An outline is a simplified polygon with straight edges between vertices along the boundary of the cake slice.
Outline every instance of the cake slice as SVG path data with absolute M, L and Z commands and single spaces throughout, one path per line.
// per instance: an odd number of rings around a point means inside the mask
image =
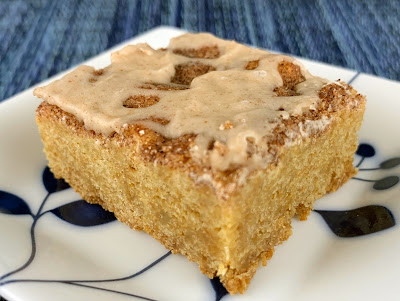
M 34 94 L 43 99 L 35 115 L 50 167 L 56 177 L 63 178 L 88 202 L 99 204 L 133 229 L 146 231 L 173 252 L 182 254 L 199 265 L 201 271 L 211 278 L 218 277 L 231 294 L 244 293 L 261 260 L 264 266 L 276 247 L 291 235 L 291 218 L 297 214 L 303 221 L 312 209 L 315 200 L 337 189 L 356 173 L 352 164 L 357 145 L 357 131 L 361 125 L 366 99 L 345 82 L 332 82 L 313 76 L 295 59 L 249 47 L 202 33 L 185 35 L 172 39 L 168 48 L 155 50 L 146 44 L 125 47 L 111 56 L 112 64 L 101 71 L 88 66 L 82 66 L 47 86 L 35 89 Z

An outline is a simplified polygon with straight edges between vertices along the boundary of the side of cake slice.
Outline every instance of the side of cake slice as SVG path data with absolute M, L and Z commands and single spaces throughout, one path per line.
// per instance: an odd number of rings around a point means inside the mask
M 317 198 L 337 189 L 356 173 L 352 163 L 357 144 L 357 131 L 361 125 L 366 99 L 344 82 L 332 82 L 310 75 L 299 62 L 287 56 L 273 54 L 229 41 L 222 40 L 208 34 L 187 34 L 172 40 L 168 48 L 155 50 L 145 44 L 127 47 L 112 55 L 112 65 L 99 71 L 84 65 L 48 86 L 35 89 L 35 95 L 44 100 L 37 110 L 36 118 L 50 167 L 56 177 L 64 178 L 88 202 L 100 204 L 129 226 L 149 233 L 174 253 L 182 253 L 190 260 L 198 263 L 201 271 L 211 278 L 218 276 L 231 294 L 245 291 L 260 262 L 264 264 L 272 256 L 274 248 L 291 235 L 291 218 L 296 214 L 305 220 Z

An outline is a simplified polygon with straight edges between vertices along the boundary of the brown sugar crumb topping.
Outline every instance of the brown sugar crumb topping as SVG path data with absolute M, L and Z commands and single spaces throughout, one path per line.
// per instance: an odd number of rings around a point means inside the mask
M 215 141 L 213 145 L 213 150 L 217 152 L 220 156 L 224 157 L 225 156 L 229 153 L 229 149 L 228 148 L 225 144 L 219 141 Z
M 294 88 L 294 86 L 306 80 L 305 79 L 305 78 L 301 72 L 301 70 L 299 66 L 291 62 L 285 61 L 285 60 L 281 62 L 280 62 L 278 66 L 278 71 L 280 74 L 282 78 L 283 82 L 283 86 L 289 88 Z
M 166 125 L 171 121 L 165 118 L 163 118 L 152 116 L 150 116 L 149 119 L 154 122 L 158 123 L 162 125 Z
M 198 62 L 188 62 L 190 63 L 180 64 L 175 66 L 175 75 L 171 78 L 171 82 L 177 84 L 186 85 L 190 85 L 193 79 L 197 77 L 205 74 L 211 71 L 215 71 L 216 69 L 215 67 Z
M 213 45 L 215 46 L 207 46 L 196 49 L 191 48 L 187 49 L 174 49 L 172 53 L 177 54 L 191 58 L 217 59 L 220 55 L 221 54 L 217 45 Z
M 161 162 L 168 163 L 171 165 L 175 165 L 181 166 L 191 160 L 190 151 L 189 153 L 190 146 L 193 142 L 196 136 L 192 134 L 187 134 L 175 139 L 169 139 L 162 136 L 152 131 L 146 130 L 144 135 L 142 136 L 141 153 L 142 157 L 147 161 L 151 162 L 156 159 Z M 140 132 L 145 130 L 139 130 L 138 132 L 140 136 Z
M 280 87 L 276 87 L 274 90 L 276 96 L 295 96 L 300 95 L 293 89 L 289 89 L 282 86 Z
M 255 60 L 253 61 L 249 61 L 245 67 L 246 70 L 252 70 L 256 69 L 259 65 L 259 60 Z
M 99 70 L 94 70 L 92 73 L 95 77 L 93 77 L 89 78 L 88 82 L 89 81 L 91 83 L 93 83 L 97 81 L 97 78 L 96 77 L 99 76 L 103 75 L 104 73 L 104 69 L 97 69 Z
M 142 85 L 138 88 L 144 89 L 157 90 L 169 91 L 180 90 L 184 90 L 189 89 L 189 86 L 185 85 L 164 84 L 159 83 L 146 83 Z
M 247 155 L 250 157 L 257 152 L 257 147 L 255 139 L 252 137 L 248 137 L 246 138 L 247 146 Z
M 349 96 L 348 91 L 351 87 L 343 83 L 341 83 L 345 86 L 339 85 L 328 85 L 322 88 L 319 92 L 319 97 L 322 101 L 321 105 L 323 110 L 331 112 L 337 112 L 341 107 L 345 106 L 348 101 Z M 356 95 L 356 99 L 362 99 L 362 95 Z
M 100 76 L 104 74 L 104 69 L 97 69 L 99 70 L 95 70 L 93 71 L 93 75 L 98 76 Z
M 127 108 L 143 108 L 151 106 L 157 103 L 161 99 L 157 96 L 153 95 L 134 95 L 136 96 L 131 96 L 123 102 L 123 106 Z
M 219 130 L 225 130 L 232 129 L 234 126 L 232 122 L 228 120 L 226 121 L 219 126 Z
M 295 90 L 295 86 L 300 83 L 306 80 L 304 76 L 301 72 L 301 70 L 299 66 L 291 62 L 283 61 L 278 64 L 278 71 L 282 79 L 283 83 L 282 87 L 276 87 L 274 90 L 277 96 L 294 96 L 299 95 Z

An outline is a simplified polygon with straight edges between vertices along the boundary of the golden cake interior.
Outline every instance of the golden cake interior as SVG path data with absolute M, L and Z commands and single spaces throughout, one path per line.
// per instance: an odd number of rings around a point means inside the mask
M 45 101 L 38 107 L 36 118 L 50 167 L 56 177 L 65 179 L 87 202 L 99 204 L 133 229 L 146 231 L 173 252 L 182 254 L 199 265 L 201 271 L 211 278 L 218 276 L 230 294 L 244 293 L 260 262 L 264 264 L 272 256 L 275 246 L 286 240 L 291 234 L 291 218 L 297 214 L 302 220 L 306 219 L 313 206 L 314 201 L 329 192 L 334 191 L 356 173 L 352 164 L 357 145 L 357 132 L 361 124 L 366 100 L 350 86 L 341 82 L 324 85 L 318 93 L 320 101 L 317 107 L 300 115 L 290 116 L 273 128 L 273 135 L 268 137 L 269 162 L 265 168 L 254 168 L 242 181 L 242 166 L 220 170 L 201 164 L 192 157 L 191 149 L 198 134 L 192 133 L 173 138 L 168 138 L 138 122 L 129 123 L 120 131 L 106 135 L 86 128 L 84 122 L 58 106 Z M 193 79 L 214 71 L 216 67 L 198 61 L 199 58 L 212 61 L 221 55 L 219 48 L 214 45 L 199 48 L 173 49 L 173 54 L 187 57 L 193 61 L 175 66 L 175 73 L 168 83 L 145 82 L 139 88 L 153 93 L 130 96 L 122 104 L 128 108 L 144 108 L 153 106 L 161 100 L 158 91 L 165 93 L 190 90 Z M 295 97 L 300 93 L 295 87 L 306 79 L 299 66 L 283 59 L 277 66 L 283 84 L 274 88 L 275 97 Z M 323 117 L 331 120 L 323 129 L 318 128 L 291 145 L 286 145 L 287 129 L 299 132 L 306 121 L 319 121 Z M 171 121 L 166 117 L 150 116 L 149 121 L 165 126 Z M 243 65 L 243 70 L 258 70 L 259 60 L 252 60 Z M 223 144 L 213 140 L 208 149 L 226 151 Z M 212 178 L 214 185 L 193 179 L 193 174 Z M 88 81 L 95 83 L 104 71 L 98 69 Z M 249 139 L 249 157 L 258 147 Z M 232 126 L 228 121 L 222 129 L 229 130 Z

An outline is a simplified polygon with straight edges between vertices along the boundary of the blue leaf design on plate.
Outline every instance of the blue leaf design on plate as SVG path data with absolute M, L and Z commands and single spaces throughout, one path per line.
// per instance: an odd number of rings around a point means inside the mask
M 373 157 L 375 154 L 375 150 L 370 144 L 362 143 L 361 145 L 360 143 L 356 152 L 356 154 L 357 154 L 363 157 Z
M 53 174 L 49 168 L 50 167 L 46 167 L 43 172 L 42 176 L 42 180 L 45 187 L 48 192 L 51 193 L 57 192 L 63 190 L 70 188 L 69 184 L 67 183 L 62 179 L 56 179 Z
M 60 207 L 51 210 L 51 212 L 61 219 L 73 225 L 87 227 L 99 225 L 108 223 L 116 220 L 114 214 L 103 209 L 100 205 L 94 204 L 90 204 L 83 200 L 79 200 L 71 203 L 66 204 Z
M 210 280 L 210 281 L 214 290 L 216 299 L 214 300 L 216 301 L 220 301 L 224 296 L 229 294 L 227 290 L 225 288 L 220 281 L 219 277 L 215 277 L 211 279 Z
M 340 237 L 355 237 L 370 234 L 390 228 L 396 224 L 393 215 L 389 209 L 383 206 L 375 205 L 371 205 L 351 210 L 343 211 L 314 210 L 320 214 L 333 232 L 336 235 Z
M 373 187 L 376 190 L 383 190 L 388 189 L 396 185 L 399 181 L 399 177 L 397 176 L 389 176 L 387 177 L 386 177 L 376 181 Z
M 400 165 L 400 157 L 396 157 L 384 161 L 380 164 L 380 168 L 385 169 L 389 169 L 397 166 Z
M 15 215 L 22 215 L 27 214 L 32 215 L 32 214 L 29 207 L 25 201 L 19 197 L 13 194 L 4 191 L 0 191 L 0 213 L 10 214 Z

